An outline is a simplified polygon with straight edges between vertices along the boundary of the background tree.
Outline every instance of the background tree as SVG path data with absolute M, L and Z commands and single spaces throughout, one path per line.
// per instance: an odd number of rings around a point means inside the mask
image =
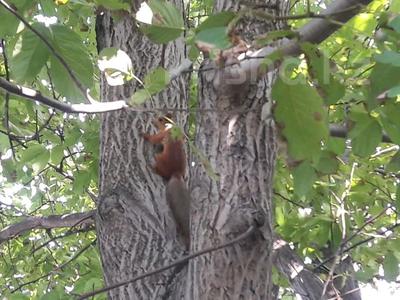
M 400 199 L 398 146 L 400 142 L 399 63 L 400 7 L 397 1 L 238 1 L 149 1 L 146 6 L 138 1 L 10 1 L 0 0 L 1 74 L 0 81 L 3 116 L 0 134 L 1 170 L 1 293 L 10 299 L 67 298 L 123 282 L 135 281 L 109 290 L 108 296 L 115 299 L 150 298 L 234 298 L 259 299 L 292 298 L 295 293 L 305 299 L 360 299 L 358 281 L 371 282 L 377 279 L 396 281 L 399 274 L 398 259 L 397 211 Z M 182 259 L 187 253 L 177 234 L 174 220 L 165 200 L 165 184 L 150 168 L 154 153 L 153 148 L 144 142 L 141 133 L 152 131 L 154 118 L 168 111 L 175 115 L 177 135 L 185 138 L 189 155 L 187 181 L 192 196 L 191 215 L 191 259 Z M 172 266 L 138 281 L 135 276 L 164 266 Z M 147 11 L 152 12 L 151 24 L 144 23 Z M 35 90 L 19 88 L 18 83 Z

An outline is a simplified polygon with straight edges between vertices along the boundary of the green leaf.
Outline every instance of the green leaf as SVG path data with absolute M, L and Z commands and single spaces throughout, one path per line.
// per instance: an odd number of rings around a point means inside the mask
M 50 161 L 54 164 L 59 164 L 61 160 L 64 156 L 64 151 L 65 147 L 62 145 L 57 145 L 51 149 L 50 152 Z
M 377 62 L 372 71 L 369 80 L 370 80 L 370 84 L 368 100 L 369 108 L 374 108 L 377 104 L 376 97 L 390 89 L 400 84 L 400 76 L 397 75 L 400 73 L 400 67 L 392 63 L 383 63 L 378 61 L 380 60 L 387 61 L 391 58 L 387 57 L 391 55 L 387 55 L 385 51 L 383 54 L 377 56 Z
M 162 67 L 158 67 L 150 73 L 145 77 L 144 82 L 145 87 L 151 94 L 155 94 L 161 91 L 169 84 L 170 80 L 170 76 L 168 72 L 164 69 Z
M 41 144 L 36 144 L 30 146 L 22 152 L 20 159 L 20 163 L 24 163 L 31 162 L 38 156 L 42 153 L 48 150 Z
M 49 162 L 50 154 L 49 150 L 48 150 L 41 144 L 36 144 L 27 148 L 22 154 L 19 162 L 23 164 L 28 163 L 33 166 L 32 167 L 32 168 L 36 173 L 40 171 L 44 168 L 45 168 L 48 162 Z
M 99 54 L 98 64 L 100 70 L 104 73 L 108 84 L 112 86 L 122 85 L 133 78 L 133 71 L 132 62 L 129 56 L 123 51 L 119 49 L 115 48 L 104 48 Z
M 46 150 L 38 155 L 35 159 L 32 164 L 32 168 L 35 173 L 37 173 L 39 172 L 46 167 L 48 162 L 49 162 L 50 157 L 50 153 L 49 150 L 46 149 Z
M 142 23 L 140 27 L 143 33 L 151 40 L 156 43 L 166 43 L 173 40 L 177 38 L 181 35 L 184 30 L 184 24 L 181 12 L 172 4 L 168 2 L 161 0 L 149 0 L 148 5 L 151 9 L 153 14 L 152 23 L 151 25 L 149 24 Z
M 346 143 L 345 139 L 341 138 L 331 137 L 329 137 L 326 148 L 331 151 L 337 155 L 342 155 L 344 152 L 346 147 Z
M 64 291 L 60 288 L 57 288 L 53 290 L 42 295 L 39 299 L 42 300 L 64 300 L 66 299 L 66 295 Z
M 363 270 L 360 270 L 355 273 L 355 275 L 356 279 L 362 282 L 366 283 L 370 281 L 376 273 L 378 271 L 372 268 L 367 266 L 368 267 L 364 267 Z
M 210 16 L 204 21 L 196 28 L 196 32 L 199 32 L 208 29 L 216 28 L 221 27 L 227 27 L 232 20 L 233 20 L 236 15 L 234 12 L 226 11 L 219 13 Z
M 50 16 L 49 17 L 57 15 L 56 5 L 54 0 L 41 0 L 40 3 L 41 9 L 41 13 L 46 16 Z
M 10 298 L 7 299 L 18 300 L 27 300 L 31 299 L 31 298 L 25 295 L 18 293 L 13 293 L 13 296 Z
M 328 135 L 328 128 L 326 118 L 326 113 L 323 107 L 323 102 L 316 90 L 297 78 L 301 82 L 292 83 L 287 80 L 278 79 L 273 88 L 272 95 L 276 101 L 275 116 L 277 123 L 288 143 L 288 148 L 290 156 L 297 160 L 309 159 L 313 161 L 318 161 L 321 151 L 321 141 L 327 139 Z
M 400 53 L 399 53 L 392 51 L 386 51 L 381 54 L 376 56 L 376 61 L 385 64 L 389 64 L 398 67 L 400 67 Z
M 285 224 L 285 214 L 284 214 L 282 206 L 276 206 L 275 209 L 275 216 L 274 214 L 276 224 L 280 226 L 286 225 Z
M 333 249 L 336 250 L 340 245 L 342 241 L 342 230 L 338 223 L 333 222 L 332 224 L 331 222 L 331 244 Z
M 10 35 L 16 34 L 17 29 L 20 22 L 16 17 L 9 12 L 2 6 L 0 6 L 0 37 L 6 37 Z
M 334 104 L 344 96 L 345 92 L 345 87 L 337 80 L 332 76 L 330 69 L 330 61 L 316 46 L 309 43 L 303 43 L 301 46 L 306 55 L 309 68 L 309 73 L 312 77 L 316 79 L 318 85 L 323 95 L 324 101 L 327 105 Z
M 388 172 L 396 172 L 400 171 L 400 151 L 397 151 L 393 156 L 388 164 L 386 165 L 385 170 Z
M 138 105 L 142 104 L 148 100 L 151 96 L 145 89 L 141 89 L 137 91 L 132 95 L 130 103 L 132 105 Z
M 92 61 L 87 49 L 84 45 L 82 40 L 78 34 L 65 26 L 56 24 L 50 27 L 54 46 L 56 50 L 64 59 L 71 70 L 85 88 L 92 88 L 94 73 Z M 84 98 L 84 97 L 70 77 L 65 68 L 61 64 L 58 59 L 51 55 L 50 73 L 52 77 L 53 83 L 57 90 L 59 92 L 73 102 L 78 102 Z
M 209 48 L 216 49 L 226 49 L 231 47 L 232 45 L 227 34 L 227 27 L 216 27 L 214 28 L 206 29 L 199 32 L 195 37 L 195 42 L 199 44 L 206 44 Z
M 85 192 L 85 190 L 89 185 L 91 181 L 90 173 L 85 170 L 81 170 L 74 173 L 74 180 L 72 189 L 76 194 L 80 194 L 84 192 Z
M 7 135 L 3 133 L 0 133 L 0 157 L 6 150 L 10 149 L 10 143 L 9 139 Z
M 90 279 L 86 281 L 84 291 L 88 291 L 97 289 L 102 288 L 104 284 L 102 279 L 100 278 L 90 278 Z
M 400 33 L 400 16 L 398 16 L 392 20 L 388 23 L 388 26 L 392 27 L 396 32 Z
M 152 24 L 184 30 L 184 22 L 182 17 L 182 13 L 177 9 L 175 5 L 166 1 L 160 0 L 151 0 L 147 3 L 151 9 L 153 13 L 153 17 Z
M 381 142 L 382 138 L 382 133 L 381 128 L 379 124 L 374 118 L 370 117 L 367 113 L 361 112 L 352 111 L 350 117 L 355 123 L 354 128 L 349 132 L 349 136 L 353 142 L 351 142 L 353 153 L 359 156 L 365 157 L 371 154 L 375 151 L 377 145 Z
M 38 74 L 46 63 L 50 55 L 47 46 L 29 29 L 25 28 L 20 37 L 17 43 L 17 45 L 10 60 L 10 66 L 13 74 L 18 81 L 23 82 L 32 81 Z M 50 34 L 49 30 L 42 23 L 35 23 L 31 26 L 42 34 L 45 38 L 49 38 Z
M 170 80 L 170 76 L 168 72 L 163 68 L 159 67 L 146 76 L 144 80 L 144 88 L 137 91 L 132 95 L 130 103 L 132 105 L 136 105 L 144 103 L 152 95 L 156 94 L 160 92 L 169 84 Z
M 0 7 L 0 38 L 3 37 L 12 36 L 16 34 L 19 24 L 20 26 L 20 21 L 11 13 L 5 9 L 1 4 Z M 7 2 L 12 6 L 17 9 L 18 12 L 22 15 L 27 10 L 31 9 L 36 3 L 30 0 L 8 0 Z
M 397 184 L 396 195 L 396 199 L 395 203 L 396 211 L 399 212 L 400 210 L 400 184 Z
M 398 85 L 390 89 L 387 93 L 388 97 L 395 97 L 400 95 L 400 85 Z
M 385 132 L 388 134 L 392 141 L 396 143 L 396 144 L 400 144 L 400 102 L 394 103 L 386 103 L 385 106 L 379 108 L 378 113 L 379 111 L 379 119 Z
M 196 61 L 196 59 L 200 56 L 200 52 L 198 48 L 196 46 L 192 45 L 190 45 L 188 56 L 188 57 L 192 62 Z
M 339 167 L 339 163 L 337 159 L 335 154 L 329 151 L 323 150 L 320 157 L 315 169 L 324 174 L 332 174 L 336 173 Z
M 392 251 L 388 251 L 385 257 L 383 262 L 384 276 L 387 281 L 395 281 L 396 279 L 399 274 L 399 262 L 398 260 Z
M 125 0 L 97 0 L 93 1 L 99 6 L 102 6 L 107 9 L 112 10 L 123 10 L 130 11 L 130 8 L 129 1 Z
M 176 39 L 181 35 L 182 31 L 183 30 L 154 25 L 150 25 L 144 24 L 140 26 L 141 30 L 149 39 L 155 43 L 163 44 L 167 43 Z
M 300 165 L 296 167 L 293 173 L 294 183 L 294 193 L 300 197 L 306 196 L 311 189 L 317 177 L 314 169 L 310 164 L 309 162 L 305 161 L 300 164 Z

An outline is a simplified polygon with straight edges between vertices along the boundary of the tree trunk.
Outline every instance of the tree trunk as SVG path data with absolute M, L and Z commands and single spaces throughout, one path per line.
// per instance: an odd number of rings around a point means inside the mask
M 196 250 L 221 243 L 245 231 L 253 224 L 262 224 L 258 233 L 251 238 L 241 243 L 217 252 L 191 260 L 189 269 L 190 281 L 187 285 L 191 287 L 188 299 L 270 299 L 272 292 L 271 272 L 272 268 L 272 244 L 273 230 L 271 194 L 272 190 L 272 178 L 276 155 L 275 128 L 270 114 L 271 104 L 271 87 L 277 73 L 273 70 L 258 81 L 248 83 L 248 78 L 243 79 L 244 84 L 240 84 L 241 78 L 225 78 L 220 71 L 202 71 L 216 66 L 212 61 L 205 61 L 199 75 L 199 112 L 196 119 L 197 123 L 196 145 L 201 152 L 205 154 L 219 177 L 218 180 L 213 180 L 198 161 L 190 171 L 190 185 L 193 199 L 191 219 L 192 248 Z M 238 31 L 246 42 L 251 42 L 255 35 L 282 28 L 281 24 L 249 19 L 245 19 L 238 27 Z M 289 1 L 266 1 L 264 6 L 269 8 L 268 12 L 279 15 L 287 13 Z M 237 1 L 220 0 L 216 2 L 216 11 L 238 10 Z
M 105 282 L 107 286 L 125 280 L 152 268 L 161 266 L 183 255 L 183 248 L 175 237 L 175 226 L 165 200 L 164 192 L 165 188 L 161 178 L 153 173 L 150 167 L 153 162 L 152 147 L 145 142 L 139 133 L 154 130 L 152 122 L 157 115 L 149 113 L 136 113 L 128 110 L 103 114 L 101 120 L 100 147 L 101 157 L 98 210 L 96 224 Z M 167 45 L 156 45 L 151 42 L 140 32 L 131 16 L 114 19 L 109 12 L 105 12 L 96 22 L 96 31 L 99 51 L 107 46 L 123 49 L 132 59 L 135 76 L 142 78 L 150 71 L 159 66 L 169 69 L 180 64 L 185 56 L 185 48 L 182 38 Z M 178 295 L 183 287 L 184 277 L 177 276 L 177 270 L 172 269 L 136 283 L 111 290 L 108 295 L 110 299 L 153 299 L 168 298 L 168 295 Z M 181 77 L 172 82 L 168 89 L 147 103 L 146 107 L 170 107 L 187 108 L 187 78 Z M 103 77 L 101 87 L 102 101 L 110 101 L 129 97 L 138 86 L 137 81 L 123 87 L 109 87 Z M 176 117 L 179 124 L 184 123 L 187 114 L 181 114 Z M 136 11 L 140 5 L 140 1 L 133 1 L 133 10 Z M 171 1 L 178 7 L 183 8 L 183 1 Z M 171 300 L 179 297 L 171 296 Z

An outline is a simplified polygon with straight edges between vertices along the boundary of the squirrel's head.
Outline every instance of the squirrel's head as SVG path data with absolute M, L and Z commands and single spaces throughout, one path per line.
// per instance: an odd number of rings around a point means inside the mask
M 155 122 L 156 126 L 161 130 L 167 129 L 171 128 L 174 124 L 174 122 L 172 119 L 172 115 L 168 113 L 166 114 L 158 117 Z

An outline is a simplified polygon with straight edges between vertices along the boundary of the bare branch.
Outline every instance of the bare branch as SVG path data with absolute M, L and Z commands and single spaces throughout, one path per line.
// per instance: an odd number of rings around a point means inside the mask
M 24 233 L 30 230 L 37 229 L 49 229 L 67 227 L 71 227 L 75 226 L 80 223 L 89 223 L 91 224 L 95 221 L 93 220 L 94 214 L 94 210 L 82 213 L 77 213 L 62 215 L 54 215 L 39 217 L 30 217 L 24 218 L 21 222 L 8 226 L 0 231 L 0 244 Z
M 122 109 L 128 107 L 127 103 L 123 100 L 110 102 L 103 102 L 88 104 L 67 104 L 48 97 L 42 95 L 39 91 L 17 85 L 14 84 L 0 77 L 0 87 L 8 92 L 25 98 L 30 100 L 37 101 L 41 103 L 66 113 L 89 113 L 87 114 L 108 112 Z
M 187 262 L 191 259 L 209 253 L 213 252 L 220 249 L 228 247 L 237 243 L 247 238 L 253 234 L 257 228 L 256 226 L 251 226 L 246 232 L 238 236 L 238 237 L 220 245 L 212 247 L 196 252 L 174 261 L 166 266 L 153 270 L 137 276 L 133 278 L 110 286 L 100 289 L 82 295 L 77 299 L 81 300 L 86 299 L 95 295 L 126 285 L 142 279 L 151 276 Z

